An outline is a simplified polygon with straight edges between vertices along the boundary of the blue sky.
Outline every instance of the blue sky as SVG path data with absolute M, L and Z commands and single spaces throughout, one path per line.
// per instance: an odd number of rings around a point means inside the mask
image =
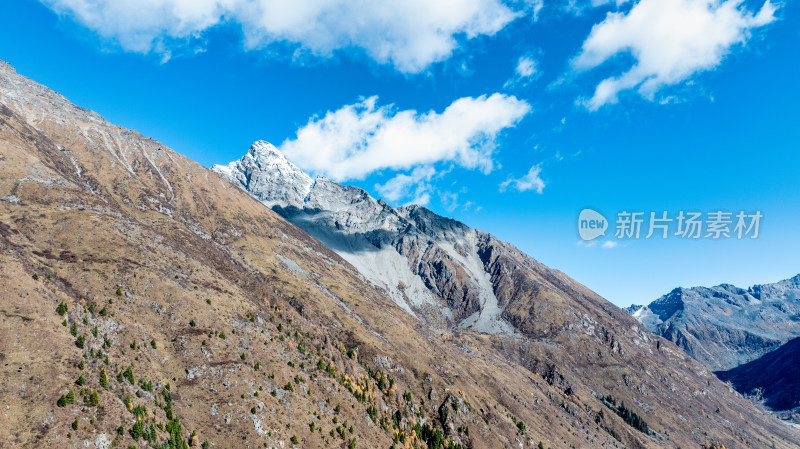
M 255 139 L 273 142 L 304 169 L 361 187 L 397 206 L 413 201 L 509 241 L 539 260 L 570 275 L 618 305 L 649 302 L 677 286 L 711 285 L 726 282 L 742 286 L 779 280 L 800 273 L 800 176 L 800 84 L 800 14 L 796 2 L 668 0 L 557 2 L 483 0 L 440 2 L 345 2 L 334 0 L 284 8 L 278 0 L 150 0 L 146 1 L 24 0 L 0 3 L 0 56 L 26 75 L 120 125 L 133 128 L 208 166 L 240 158 Z M 758 239 L 615 239 L 612 233 L 618 211 L 677 212 L 762 211 Z M 613 223 L 609 234 L 591 243 L 580 241 L 576 217 L 584 207 L 598 210 Z

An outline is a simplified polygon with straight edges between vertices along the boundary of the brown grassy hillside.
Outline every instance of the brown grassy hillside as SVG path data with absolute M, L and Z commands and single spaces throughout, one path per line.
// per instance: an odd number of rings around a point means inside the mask
M 794 448 L 799 436 L 735 393 L 669 343 L 646 332 L 622 312 L 567 277 L 525 260 L 528 277 L 510 279 L 499 292 L 511 304 L 508 318 L 526 332 L 526 339 L 492 336 L 466 331 L 453 333 L 428 329 L 384 297 L 337 255 L 207 169 L 135 131 L 117 127 L 0 64 L 0 379 L 0 447 L 53 447 L 261 447 L 535 447 L 541 441 L 544 447 L 698 447 L 706 442 L 735 447 Z M 505 247 L 506 253 L 486 257 L 497 270 L 507 270 L 514 248 Z

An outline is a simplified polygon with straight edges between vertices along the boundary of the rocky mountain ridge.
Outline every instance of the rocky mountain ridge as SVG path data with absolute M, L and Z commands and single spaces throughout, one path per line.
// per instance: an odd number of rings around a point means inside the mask
M 745 289 L 726 284 L 710 287 L 677 288 L 646 306 L 632 306 L 625 309 L 651 331 L 675 343 L 693 357 L 709 366 L 716 371 L 728 370 L 756 359 L 776 349 L 791 339 L 800 336 L 800 274 L 791 278 L 770 284 L 758 285 Z
M 496 296 L 486 256 L 494 249 L 486 246 L 497 240 L 488 234 L 470 228 L 461 223 L 435 214 L 426 208 L 414 205 L 395 208 L 382 200 L 377 200 L 360 188 L 342 185 L 320 176 L 313 180 L 268 142 L 255 142 L 244 157 L 225 166 L 215 165 L 212 169 L 324 243 L 357 268 L 369 281 L 383 290 L 403 309 L 431 325 L 441 328 L 470 328 L 485 332 L 515 335 L 516 331 L 503 316 L 505 302 Z
M 286 207 L 290 205 L 301 204 L 310 191 L 314 181 L 302 171 L 282 157 L 275 157 L 275 147 L 265 141 L 258 141 L 253 144 L 248 152 L 244 157 L 225 166 L 215 165 L 213 169 L 234 183 L 262 198 L 270 198 L 263 201 L 268 207 L 279 206 Z

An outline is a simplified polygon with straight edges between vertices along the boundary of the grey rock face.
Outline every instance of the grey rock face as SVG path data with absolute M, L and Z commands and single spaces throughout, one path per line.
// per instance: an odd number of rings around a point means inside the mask
M 626 310 L 653 332 L 674 342 L 694 358 L 706 364 L 716 371 L 727 370 L 756 359 L 777 348 L 791 339 L 800 335 L 800 274 L 792 278 L 771 284 L 759 285 L 744 289 L 727 284 L 711 287 L 677 288 L 646 306 L 632 306 Z
M 399 305 L 418 318 L 437 328 L 468 327 L 487 332 L 515 334 L 515 330 L 502 317 L 503 309 L 495 293 L 495 286 L 480 254 L 479 242 L 486 241 L 486 234 L 415 205 L 395 208 L 382 200 L 376 200 L 361 188 L 342 185 L 323 177 L 312 179 L 290 162 L 273 145 L 257 141 L 243 158 L 225 166 L 215 165 L 212 169 L 324 243 L 353 265 L 371 282 L 384 290 Z
M 253 143 L 247 154 L 240 159 L 225 166 L 215 165 L 211 169 L 221 174 L 232 183 L 245 190 L 265 204 L 271 207 L 277 205 L 284 207 L 301 203 L 310 190 L 313 183 L 312 179 L 296 166 L 284 158 L 282 154 L 272 145 L 264 141 L 258 141 Z

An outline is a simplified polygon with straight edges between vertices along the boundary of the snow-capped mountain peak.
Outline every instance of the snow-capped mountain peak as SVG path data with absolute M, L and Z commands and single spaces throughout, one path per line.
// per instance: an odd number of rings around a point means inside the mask
M 244 157 L 225 166 L 216 165 L 211 168 L 334 250 L 409 313 L 438 327 L 468 327 L 486 332 L 517 335 L 516 330 L 501 316 L 511 298 L 499 298 L 495 295 L 491 277 L 492 264 L 487 255 L 493 252 L 485 247 L 492 246 L 495 255 L 503 252 L 490 243 L 491 237 L 454 220 L 442 217 L 422 207 L 412 206 L 395 208 L 358 187 L 343 185 L 320 175 L 312 179 L 293 164 L 275 147 L 263 141 L 255 142 Z
M 270 207 L 278 206 L 285 207 L 293 206 L 300 207 L 314 184 L 314 180 L 294 164 L 287 159 L 284 154 L 273 145 L 262 140 L 253 143 L 247 153 L 242 158 L 227 165 L 215 165 L 211 168 L 222 175 L 236 185 L 246 191 L 266 205 Z
M 283 154 L 272 144 L 263 140 L 258 140 L 252 144 L 247 154 L 255 159 L 264 158 L 273 158 L 282 160 L 290 164 Z

